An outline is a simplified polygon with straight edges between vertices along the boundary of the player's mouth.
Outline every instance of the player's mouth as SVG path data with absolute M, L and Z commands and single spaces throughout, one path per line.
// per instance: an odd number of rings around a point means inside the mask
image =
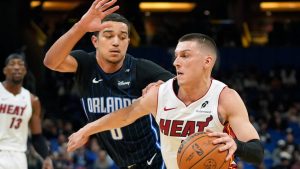
M 19 74 L 13 74 L 12 77 L 13 79 L 18 80 L 23 79 L 23 75 Z
M 119 49 L 111 49 L 113 50 L 108 51 L 112 53 L 119 54 L 121 51 Z
M 183 75 L 183 73 L 179 71 L 177 71 L 177 76 L 179 76 Z
M 13 72 L 12 75 L 13 76 L 17 77 L 21 77 L 22 75 L 22 73 L 20 72 Z

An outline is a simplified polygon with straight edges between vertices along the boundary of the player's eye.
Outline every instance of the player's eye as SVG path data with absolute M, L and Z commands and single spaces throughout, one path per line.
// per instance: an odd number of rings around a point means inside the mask
M 125 40 L 127 37 L 128 36 L 122 35 L 120 37 L 121 40 Z
M 114 36 L 110 33 L 105 33 L 102 35 L 106 38 L 108 38 L 108 39 L 113 37 Z

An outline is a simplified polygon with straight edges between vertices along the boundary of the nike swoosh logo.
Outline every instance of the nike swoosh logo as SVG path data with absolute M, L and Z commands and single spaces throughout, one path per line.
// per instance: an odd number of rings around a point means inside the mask
M 147 161 L 147 165 L 149 165 L 149 167 L 152 163 L 154 159 L 157 154 L 156 152 L 149 161 L 148 159 Z
M 164 107 L 164 111 L 169 111 L 177 108 L 178 107 L 170 108 Z
M 95 78 L 91 81 L 94 83 L 98 83 L 102 81 L 104 80 L 102 79 L 97 80 L 96 78 Z

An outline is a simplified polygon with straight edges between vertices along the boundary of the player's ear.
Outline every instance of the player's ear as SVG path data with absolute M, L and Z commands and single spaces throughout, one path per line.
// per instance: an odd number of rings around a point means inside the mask
M 91 37 L 91 41 L 92 41 L 94 47 L 97 48 L 98 37 L 97 39 L 96 35 L 92 35 Z
M 3 69 L 3 74 L 6 75 L 7 71 L 6 65 Z
M 24 72 L 24 76 L 26 76 L 27 72 L 27 68 L 25 68 Z
M 205 59 L 205 64 L 209 64 L 208 65 L 212 63 L 212 56 L 211 55 L 207 55 L 207 57 Z

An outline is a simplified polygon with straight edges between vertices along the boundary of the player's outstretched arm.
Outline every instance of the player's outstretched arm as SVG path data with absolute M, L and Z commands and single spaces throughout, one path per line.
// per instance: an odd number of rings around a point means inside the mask
M 88 137 L 96 133 L 126 126 L 132 123 L 137 119 L 152 112 L 154 116 L 156 115 L 157 101 L 157 97 L 159 86 L 153 86 L 145 95 L 141 97 L 137 100 L 133 102 L 133 104 L 125 108 L 120 109 L 105 116 L 93 122 L 89 123 L 75 133 L 72 134 L 69 138 L 68 147 L 67 151 L 73 151 L 82 146 L 88 141 Z
M 44 61 L 44 65 L 50 69 L 62 72 L 75 72 L 78 66 L 76 60 L 69 54 L 76 44 L 87 32 L 91 32 L 100 31 L 110 25 L 106 23 L 101 24 L 101 20 L 106 16 L 114 12 L 119 9 L 119 6 L 113 6 L 117 0 L 95 0 L 89 9 L 77 23 L 54 43 L 47 52 Z

